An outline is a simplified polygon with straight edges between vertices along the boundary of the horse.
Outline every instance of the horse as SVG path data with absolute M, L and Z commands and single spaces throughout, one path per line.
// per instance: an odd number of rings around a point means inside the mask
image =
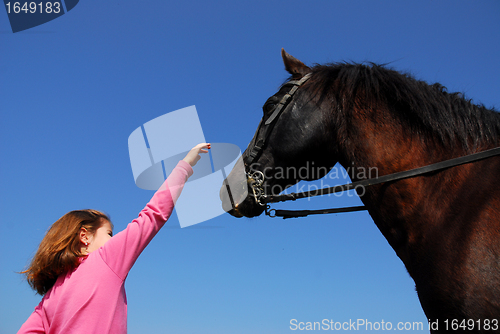
M 496 110 L 472 103 L 460 93 L 451 93 L 441 84 L 429 84 L 408 74 L 378 64 L 346 62 L 309 66 L 282 50 L 282 56 L 286 71 L 292 76 L 263 105 L 263 116 L 255 135 L 241 157 L 247 175 L 260 174 L 260 188 L 265 196 L 275 195 L 302 180 L 321 179 L 337 162 L 344 167 L 367 170 L 375 167 L 380 175 L 387 175 L 494 148 L 500 146 L 500 115 Z M 499 330 L 500 306 L 500 156 L 494 157 L 402 180 L 383 183 L 356 190 L 374 222 L 402 262 L 414 281 L 418 297 L 432 333 L 451 331 L 490 332 Z M 226 179 L 220 193 L 224 209 L 235 217 L 257 217 L 266 209 L 255 194 L 254 177 L 244 178 L 233 169 Z M 352 182 L 360 181 L 367 177 L 365 173 L 352 173 Z M 238 185 L 237 190 L 234 186 L 229 203 L 227 184 Z M 302 170 L 308 173 L 282 173 L 286 170 Z

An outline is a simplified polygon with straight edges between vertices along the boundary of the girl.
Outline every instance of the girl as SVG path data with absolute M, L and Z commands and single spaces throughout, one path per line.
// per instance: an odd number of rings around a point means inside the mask
M 84 333 L 127 333 L 127 303 L 124 284 L 129 271 L 140 254 L 168 219 L 184 185 L 193 172 L 192 168 L 200 158 L 200 153 L 207 153 L 211 144 L 204 143 L 196 146 L 178 164 L 136 219 L 129 224 L 125 230 L 113 236 L 113 227 L 108 216 L 96 210 L 80 210 L 67 213 L 53 224 L 42 241 L 28 269 L 24 272 L 31 287 L 44 297 L 28 319 L 17 333 L 61 333 L 65 334 Z

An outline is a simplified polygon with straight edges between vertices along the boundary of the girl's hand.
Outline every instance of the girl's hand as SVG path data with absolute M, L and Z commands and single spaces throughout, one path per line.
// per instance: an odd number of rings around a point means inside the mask
M 210 143 L 200 143 L 190 150 L 189 152 L 183 160 L 184 161 L 188 163 L 193 167 L 195 166 L 197 162 L 201 159 L 200 153 L 208 153 L 208 149 L 212 148 Z

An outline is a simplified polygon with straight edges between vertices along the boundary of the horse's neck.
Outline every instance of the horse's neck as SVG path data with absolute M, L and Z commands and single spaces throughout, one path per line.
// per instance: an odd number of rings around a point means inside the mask
M 433 228 L 433 224 L 439 224 L 442 218 L 436 216 L 436 212 L 445 212 L 438 206 L 443 205 L 442 197 L 446 195 L 446 191 L 460 183 L 466 176 L 468 168 L 463 168 L 459 177 L 447 171 L 431 177 L 418 177 L 364 188 L 362 199 L 378 227 L 405 264 L 408 255 L 405 251 L 409 242 L 423 238 Z M 431 149 L 428 145 L 429 141 L 412 138 L 401 129 L 382 124 L 366 125 L 372 128 L 356 132 L 358 137 L 348 141 L 352 146 L 347 148 L 341 162 L 344 167 L 356 168 L 351 175 L 355 178 L 351 181 L 358 181 L 364 178 L 377 177 L 412 169 L 449 159 L 458 155 L 465 155 L 457 151 L 453 152 L 437 145 Z M 361 172 L 370 170 L 370 176 Z

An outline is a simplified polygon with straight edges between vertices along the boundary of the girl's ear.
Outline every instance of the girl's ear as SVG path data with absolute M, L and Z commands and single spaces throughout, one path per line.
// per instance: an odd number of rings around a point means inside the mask
M 88 244 L 89 238 L 90 236 L 88 231 L 83 226 L 80 230 L 79 235 L 81 243 L 85 244 L 86 245 Z

